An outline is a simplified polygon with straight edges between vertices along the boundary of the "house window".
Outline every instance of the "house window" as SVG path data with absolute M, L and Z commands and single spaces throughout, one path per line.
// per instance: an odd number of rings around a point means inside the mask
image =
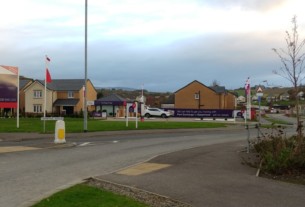
M 33 105 L 33 111 L 36 113 L 41 113 L 42 111 L 42 105 Z
M 197 101 L 198 99 L 199 101 L 200 95 L 199 93 L 195 93 L 194 96 L 194 97 Z
M 74 95 L 73 91 L 68 91 L 68 98 L 73 98 L 74 96 Z
M 34 90 L 34 98 L 42 98 L 42 91 L 40 90 Z

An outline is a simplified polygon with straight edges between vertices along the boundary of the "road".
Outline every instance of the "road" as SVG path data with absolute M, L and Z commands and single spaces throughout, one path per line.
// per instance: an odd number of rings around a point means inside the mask
M 241 126 L 231 126 L 227 128 L 215 129 L 162 130 L 135 131 L 133 132 L 129 131 L 117 133 L 85 133 L 78 137 L 75 135 L 71 136 L 67 139 L 68 147 L 60 148 L 48 148 L 53 141 L 45 138 L 17 142 L 8 140 L 0 142 L 0 149 L 9 146 L 13 148 L 17 148 L 17 146 L 30 147 L 28 151 L 23 151 L 21 147 L 19 152 L 0 153 L 0 206 L 12 207 L 19 206 L 29 206 L 37 201 L 71 185 L 81 182 L 83 179 L 94 176 L 105 175 L 131 165 L 146 161 L 159 155 L 200 146 L 206 146 L 219 143 L 226 143 L 234 141 L 244 140 L 246 145 L 247 131 Z M 251 128 L 251 137 L 256 137 L 256 129 Z
M 168 133 L 151 133 L 134 135 L 130 134 L 126 135 L 117 135 L 102 137 L 97 136 L 88 138 L 78 138 L 68 141 L 74 143 L 74 147 L 31 150 L 7 153 L 0 153 L 0 191 L 1 197 L 0 202 L 0 206 L 12 207 L 19 206 L 29 206 L 34 202 L 59 190 L 80 182 L 86 178 L 110 173 L 134 164 L 148 160 L 158 155 L 194 147 L 240 140 L 245 140 L 246 132 L 241 129 L 220 129 L 214 130 L 208 129 L 206 130 L 193 130 L 179 131 Z M 42 144 L 43 140 L 30 140 L 32 141 L 16 142 L 12 143 L 8 142 L 1 142 L 2 146 L 6 144 L 11 145 L 33 146 L 35 143 Z

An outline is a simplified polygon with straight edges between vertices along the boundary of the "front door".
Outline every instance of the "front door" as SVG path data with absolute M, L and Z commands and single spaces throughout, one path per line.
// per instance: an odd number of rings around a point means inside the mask
M 63 110 L 65 110 L 67 116 L 68 115 L 73 115 L 74 113 L 74 107 L 72 106 L 63 106 Z

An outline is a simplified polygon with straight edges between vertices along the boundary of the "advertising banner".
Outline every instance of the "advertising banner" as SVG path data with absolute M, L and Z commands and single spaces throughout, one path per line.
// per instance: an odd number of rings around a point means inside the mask
M 18 96 L 18 69 L 17 67 L 7 66 L 1 66 L 0 64 L 0 108 L 17 108 Z
M 208 110 L 210 109 L 166 109 L 164 110 L 170 111 L 173 116 L 176 117 L 195 118 L 233 118 L 234 116 L 234 110 L 228 110 L 214 109 Z

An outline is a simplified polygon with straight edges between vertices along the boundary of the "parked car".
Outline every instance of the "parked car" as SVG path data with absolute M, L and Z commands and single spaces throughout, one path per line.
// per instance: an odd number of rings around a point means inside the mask
M 270 111 L 270 113 L 279 113 L 279 110 L 274 108 L 271 108 Z
M 159 117 L 166 118 L 170 116 L 170 112 L 162 110 L 163 109 L 155 108 L 147 108 L 146 110 L 145 108 L 144 116 L 148 118 L 151 117 Z

